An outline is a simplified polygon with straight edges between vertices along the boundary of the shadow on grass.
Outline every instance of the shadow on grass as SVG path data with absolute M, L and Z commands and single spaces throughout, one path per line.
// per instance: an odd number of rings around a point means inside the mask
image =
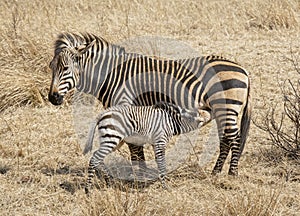
M 70 168 L 69 166 L 65 166 L 57 169 L 45 168 L 40 171 L 46 176 L 65 175 L 69 175 L 73 177 L 71 181 L 67 180 L 59 184 L 60 188 L 61 188 L 70 193 L 73 194 L 78 190 L 84 190 L 85 186 L 86 178 L 86 168 Z M 92 187 L 101 190 L 108 187 L 112 187 L 118 189 L 122 191 L 128 191 L 128 188 L 137 189 L 142 189 L 147 187 L 154 183 L 157 180 L 149 180 L 141 181 L 141 178 L 122 179 L 116 178 L 112 178 L 110 186 L 107 186 L 101 173 L 96 169 L 96 175 L 100 182 L 94 183 Z
M 8 166 L 4 165 L 0 165 L 0 174 L 4 174 L 3 175 L 7 173 L 10 169 Z

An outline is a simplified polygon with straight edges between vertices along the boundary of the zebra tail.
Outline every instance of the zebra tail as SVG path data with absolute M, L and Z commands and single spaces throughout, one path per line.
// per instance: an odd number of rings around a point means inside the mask
M 248 136 L 250 126 L 251 118 L 251 100 L 250 89 L 250 85 L 249 83 L 248 91 L 247 102 L 245 106 L 243 111 L 243 115 L 241 121 L 241 138 L 240 155 L 241 155 L 244 149 L 245 144 Z
M 99 122 L 98 119 L 93 122 L 92 123 L 90 127 L 89 134 L 88 132 L 88 137 L 83 153 L 84 155 L 91 151 L 93 146 L 94 135 L 96 127 L 97 126 Z

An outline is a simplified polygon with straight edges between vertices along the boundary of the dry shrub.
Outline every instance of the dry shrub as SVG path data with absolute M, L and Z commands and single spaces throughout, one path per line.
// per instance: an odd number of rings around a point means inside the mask
M 283 113 L 278 112 L 278 104 L 274 105 L 264 115 L 261 122 L 254 122 L 262 130 L 267 132 L 269 136 L 272 141 L 272 145 L 282 151 L 286 155 L 290 158 L 295 159 L 295 161 L 300 161 L 300 96 L 300 82 L 299 78 L 295 83 L 292 79 L 287 79 L 281 86 L 281 91 L 283 98 Z M 292 63 L 296 72 L 300 75 L 300 70 L 297 59 L 292 53 L 292 57 L 290 60 Z
M 244 12 L 248 18 L 248 27 L 253 27 L 261 29 L 270 30 L 278 29 L 283 28 L 294 28 L 298 26 L 299 22 L 297 19 L 297 12 L 299 9 L 299 2 L 295 1 L 281 0 L 273 0 L 261 1 L 257 0 L 247 4 Z

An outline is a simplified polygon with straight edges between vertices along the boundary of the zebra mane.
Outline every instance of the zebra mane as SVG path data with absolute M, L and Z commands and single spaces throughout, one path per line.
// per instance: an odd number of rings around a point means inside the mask
M 106 46 L 111 46 L 115 48 L 117 50 L 122 53 L 125 53 L 125 48 L 117 45 L 112 44 L 107 41 L 103 38 L 90 33 L 74 33 L 66 32 L 59 34 L 59 35 L 55 43 L 55 49 L 54 54 L 56 55 L 60 53 L 63 49 L 68 48 L 73 48 L 77 49 L 78 46 L 82 45 L 86 45 L 94 41 L 97 43 L 102 45 L 99 47 Z
M 205 56 L 205 60 L 208 62 L 212 62 L 222 60 L 220 61 L 225 61 L 230 63 L 237 64 L 237 63 L 230 60 L 222 56 L 216 55 L 207 55 L 209 56 Z
M 180 115 L 180 111 L 179 107 L 173 104 L 164 102 L 160 102 L 152 106 L 156 109 L 161 109 L 163 110 L 172 116 L 176 115 Z

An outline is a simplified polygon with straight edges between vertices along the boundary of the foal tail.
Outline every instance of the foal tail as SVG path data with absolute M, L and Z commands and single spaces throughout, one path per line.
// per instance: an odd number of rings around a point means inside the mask
M 88 132 L 88 137 L 83 153 L 84 155 L 91 151 L 93 146 L 94 135 L 97 124 L 98 126 L 99 120 L 97 119 L 94 121 L 93 121 L 90 127 L 89 134 Z

